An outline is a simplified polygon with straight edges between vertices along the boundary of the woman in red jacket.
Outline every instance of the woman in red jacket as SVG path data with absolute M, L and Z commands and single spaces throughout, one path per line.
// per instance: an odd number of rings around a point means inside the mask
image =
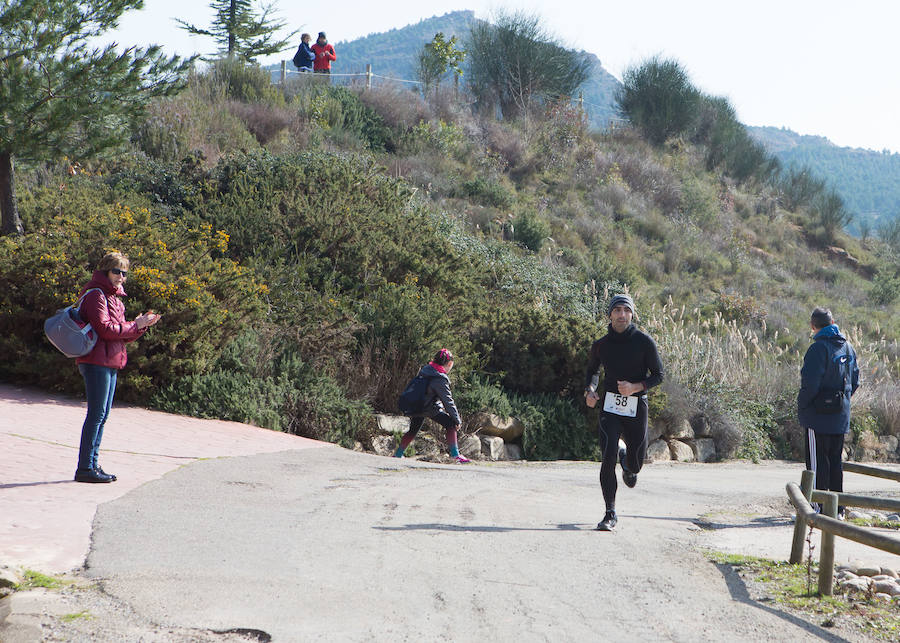
M 80 317 L 90 324 L 98 338 L 96 345 L 90 352 L 76 360 L 86 385 L 87 414 L 82 430 L 75 482 L 106 483 L 116 480 L 116 476 L 104 472 L 98 463 L 98 453 L 104 426 L 113 402 L 118 370 L 125 366 L 127 359 L 125 344 L 142 336 L 146 329 L 159 321 L 160 316 L 152 311 L 139 315 L 134 321 L 128 322 L 125 318 L 125 307 L 120 298 L 126 296 L 123 286 L 128 274 L 129 259 L 121 253 L 113 252 L 103 257 L 91 279 L 82 290 L 83 299 L 80 309 Z
M 316 43 L 311 48 L 315 55 L 315 59 L 313 67 L 315 73 L 330 74 L 331 62 L 336 61 L 336 54 L 333 46 L 327 41 L 325 32 L 319 32 Z

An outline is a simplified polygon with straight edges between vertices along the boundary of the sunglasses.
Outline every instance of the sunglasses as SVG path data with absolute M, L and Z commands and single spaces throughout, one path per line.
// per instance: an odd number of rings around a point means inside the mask
M 111 267 L 110 272 L 117 275 L 120 275 L 127 278 L 128 272 L 127 270 L 123 270 L 118 268 L 112 268 Z

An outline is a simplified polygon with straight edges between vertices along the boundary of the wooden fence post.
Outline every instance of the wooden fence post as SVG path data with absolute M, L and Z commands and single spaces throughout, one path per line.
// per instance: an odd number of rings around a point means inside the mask
M 807 521 L 798 509 L 795 518 L 795 523 L 792 546 L 789 562 L 796 565 L 802 561 L 804 549 Z M 812 487 L 815 473 L 809 470 L 804 470 L 802 474 L 800 488 L 808 502 L 812 493 Z
M 835 534 L 822 528 L 821 532 L 818 589 L 820 595 L 831 596 L 833 592 L 834 546 Z M 829 492 L 825 494 L 825 500 L 823 504 L 823 514 L 832 518 L 837 518 L 838 500 L 837 493 Z
M 372 68 L 371 64 L 367 62 L 366 67 L 366 90 L 369 90 L 371 88 Z

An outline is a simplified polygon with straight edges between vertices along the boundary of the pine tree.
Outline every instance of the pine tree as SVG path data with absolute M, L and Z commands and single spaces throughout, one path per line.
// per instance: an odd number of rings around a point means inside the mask
M 282 51 L 292 45 L 292 40 L 298 31 L 294 31 L 282 40 L 274 40 L 276 32 L 284 28 L 286 23 L 272 19 L 273 8 L 271 4 L 261 5 L 259 11 L 254 8 L 251 0 L 214 0 L 209 4 L 216 14 L 213 23 L 207 30 L 177 19 L 185 30 L 193 34 L 213 37 L 219 45 L 219 54 L 228 57 L 238 57 L 249 62 L 254 62 L 256 57 L 271 55 Z
M 142 7 L 144 0 L 0 0 L 0 216 L 0 234 L 22 234 L 22 227 L 16 206 L 14 160 L 40 162 L 65 155 L 79 159 L 87 158 L 124 140 L 131 120 L 138 116 L 149 99 L 176 90 L 191 62 L 163 56 L 158 45 L 146 49 L 128 48 L 119 53 L 114 45 L 96 49 L 94 39 L 115 26 L 124 12 Z

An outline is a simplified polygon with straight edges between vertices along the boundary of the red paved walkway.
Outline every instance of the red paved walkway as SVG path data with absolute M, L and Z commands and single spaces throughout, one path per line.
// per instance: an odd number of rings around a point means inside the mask
M 300 437 L 227 421 L 204 420 L 115 405 L 106 424 L 100 452 L 100 463 L 105 470 L 118 475 L 118 481 L 108 484 L 84 484 L 71 481 L 76 467 L 79 440 L 86 407 L 84 402 L 57 397 L 42 392 L 0 385 L 0 564 L 29 568 L 48 573 L 63 572 L 82 565 L 89 546 L 92 520 L 98 505 L 119 497 L 136 487 L 198 459 L 253 454 L 332 445 Z

